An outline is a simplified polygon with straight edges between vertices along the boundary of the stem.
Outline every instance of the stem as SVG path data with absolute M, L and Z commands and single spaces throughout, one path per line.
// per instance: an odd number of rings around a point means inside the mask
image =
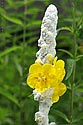
M 74 89 L 75 77 L 76 66 L 76 62 L 75 62 L 73 70 L 73 73 L 71 86 L 71 103 L 70 110 L 71 108 L 70 121 L 70 125 L 72 125 L 73 121 L 73 113 L 74 101 Z
M 22 102 L 22 86 L 24 75 L 25 61 L 25 48 L 26 36 L 25 38 L 26 30 L 26 16 L 27 4 L 25 4 L 26 3 L 26 0 L 24 0 L 24 4 L 25 5 L 24 8 L 24 22 L 23 33 L 23 37 L 22 50 L 22 61 L 21 59 L 22 65 L 22 74 L 20 82 L 20 102 L 21 106 L 20 113 L 20 124 L 23 125 L 25 124 L 25 117 L 24 104 Z
M 70 125 L 74 124 L 73 123 L 73 114 L 74 100 L 74 89 L 75 79 L 76 65 L 76 61 L 75 61 L 73 69 L 72 79 L 71 86 L 71 103 L 70 110 L 71 108 L 70 119 Z M 73 45 L 74 51 L 73 56 L 74 54 L 74 61 L 76 59 L 77 51 L 77 44 L 76 31 L 76 22 L 75 17 L 76 19 L 75 14 L 75 6 L 73 3 L 73 34 L 74 40 Z
M 4 27 L 7 27 L 6 21 L 2 16 L 0 13 L 0 32 L 5 33 L 6 28 Z M 5 2 L 4 0 L 1 0 L 0 5 L 0 7 L 4 9 L 5 10 L 6 9 Z M 0 42 L 1 40 L 4 44 L 6 40 L 5 35 L 1 37 L 0 40 Z
M 49 119 L 48 116 L 50 109 L 52 105 L 52 98 L 51 98 L 53 93 L 53 89 L 51 88 L 46 91 L 42 93 L 38 92 L 36 91 L 38 90 L 33 90 L 34 98 L 34 100 L 39 101 L 39 111 L 35 113 L 35 120 L 37 123 L 37 125 L 56 125 L 55 122 L 53 122 L 49 123 Z

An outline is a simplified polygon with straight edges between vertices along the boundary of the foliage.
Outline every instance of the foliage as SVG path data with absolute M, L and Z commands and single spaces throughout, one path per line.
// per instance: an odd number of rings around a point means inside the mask
M 35 55 L 37 51 L 37 41 L 39 37 L 40 33 L 40 31 L 41 21 L 44 14 L 44 12 L 47 6 L 52 3 L 58 8 L 59 12 L 59 17 L 57 43 L 57 56 L 63 59 L 66 63 L 66 76 L 64 80 L 64 82 L 67 86 L 67 90 L 66 94 L 62 97 L 58 103 L 53 104 L 53 107 L 51 108 L 50 115 L 49 114 L 50 121 L 54 121 L 59 125 L 68 125 L 66 124 L 75 125 L 82 125 L 83 123 L 83 67 L 83 15 L 82 13 L 83 9 L 82 4 L 83 6 L 83 1 L 81 0 L 74 0 L 70 1 L 66 0 L 59 0 L 61 1 L 55 0 L 23 0 L 25 1 L 19 0 L 16 1 L 12 0 L 7 0 L 2 4 L 0 6 L 0 124 L 3 125 L 26 125 L 30 124 L 32 125 L 36 125 L 36 124 L 34 120 L 34 115 L 38 108 L 38 103 L 33 100 L 33 96 L 31 95 L 32 91 L 33 90 L 29 88 L 26 83 L 26 79 L 28 74 L 28 69 L 31 64 L 33 64 L 36 58 Z

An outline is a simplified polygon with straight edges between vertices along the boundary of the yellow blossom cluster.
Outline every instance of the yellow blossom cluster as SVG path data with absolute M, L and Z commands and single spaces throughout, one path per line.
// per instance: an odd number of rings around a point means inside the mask
M 53 62 L 51 63 L 47 63 L 43 64 L 39 63 L 35 62 L 37 63 L 31 65 L 29 69 L 29 75 L 27 79 L 27 83 L 31 88 L 35 89 L 39 92 L 45 92 L 47 89 L 52 88 L 53 88 L 54 92 L 53 91 L 52 99 L 53 103 L 58 101 L 59 100 L 59 96 L 61 96 L 65 93 L 66 89 L 66 87 L 64 83 L 62 83 L 62 81 L 65 75 L 64 62 L 63 60 L 57 60 L 57 58 L 54 58 Z

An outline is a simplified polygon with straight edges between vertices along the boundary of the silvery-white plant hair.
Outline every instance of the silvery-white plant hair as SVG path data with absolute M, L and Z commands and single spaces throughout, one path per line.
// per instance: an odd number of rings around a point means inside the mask
M 41 33 L 40 37 L 38 41 L 38 45 L 40 48 L 38 52 L 36 54 L 37 59 L 38 59 L 43 63 L 44 63 L 48 62 L 47 57 L 48 53 L 49 54 L 53 57 L 55 57 L 56 53 L 55 46 L 56 48 L 56 40 L 55 40 L 57 33 L 57 29 L 56 31 L 57 26 L 57 22 L 58 18 L 57 13 L 58 12 L 56 7 L 55 6 L 51 4 L 51 6 L 50 4 L 46 11 L 42 21 L 41 29 Z

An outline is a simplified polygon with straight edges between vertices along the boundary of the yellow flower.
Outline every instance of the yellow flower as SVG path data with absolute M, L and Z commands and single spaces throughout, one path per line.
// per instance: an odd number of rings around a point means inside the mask
M 54 69 L 52 65 L 51 64 L 47 64 L 47 63 L 42 65 L 42 64 L 37 63 L 32 65 L 31 64 L 29 71 L 29 75 L 27 79 L 27 83 L 31 88 L 35 88 L 37 91 L 42 92 L 46 91 L 49 87 L 50 89 L 52 85 L 53 86 L 56 81 L 56 78 L 54 73 Z
M 53 97 L 52 95 L 52 100 L 53 102 L 57 102 L 59 100 L 59 96 L 61 96 L 65 93 L 66 89 L 66 87 L 62 82 L 63 79 L 65 75 L 64 62 L 63 60 L 58 60 L 57 62 L 57 58 L 54 58 L 54 60 L 52 64 L 47 63 L 43 64 L 39 63 L 35 62 L 37 63 L 31 65 L 29 69 L 29 75 L 27 79 L 27 83 L 31 88 L 35 89 L 39 92 L 44 92 L 49 88 L 53 88 L 54 90 Z

